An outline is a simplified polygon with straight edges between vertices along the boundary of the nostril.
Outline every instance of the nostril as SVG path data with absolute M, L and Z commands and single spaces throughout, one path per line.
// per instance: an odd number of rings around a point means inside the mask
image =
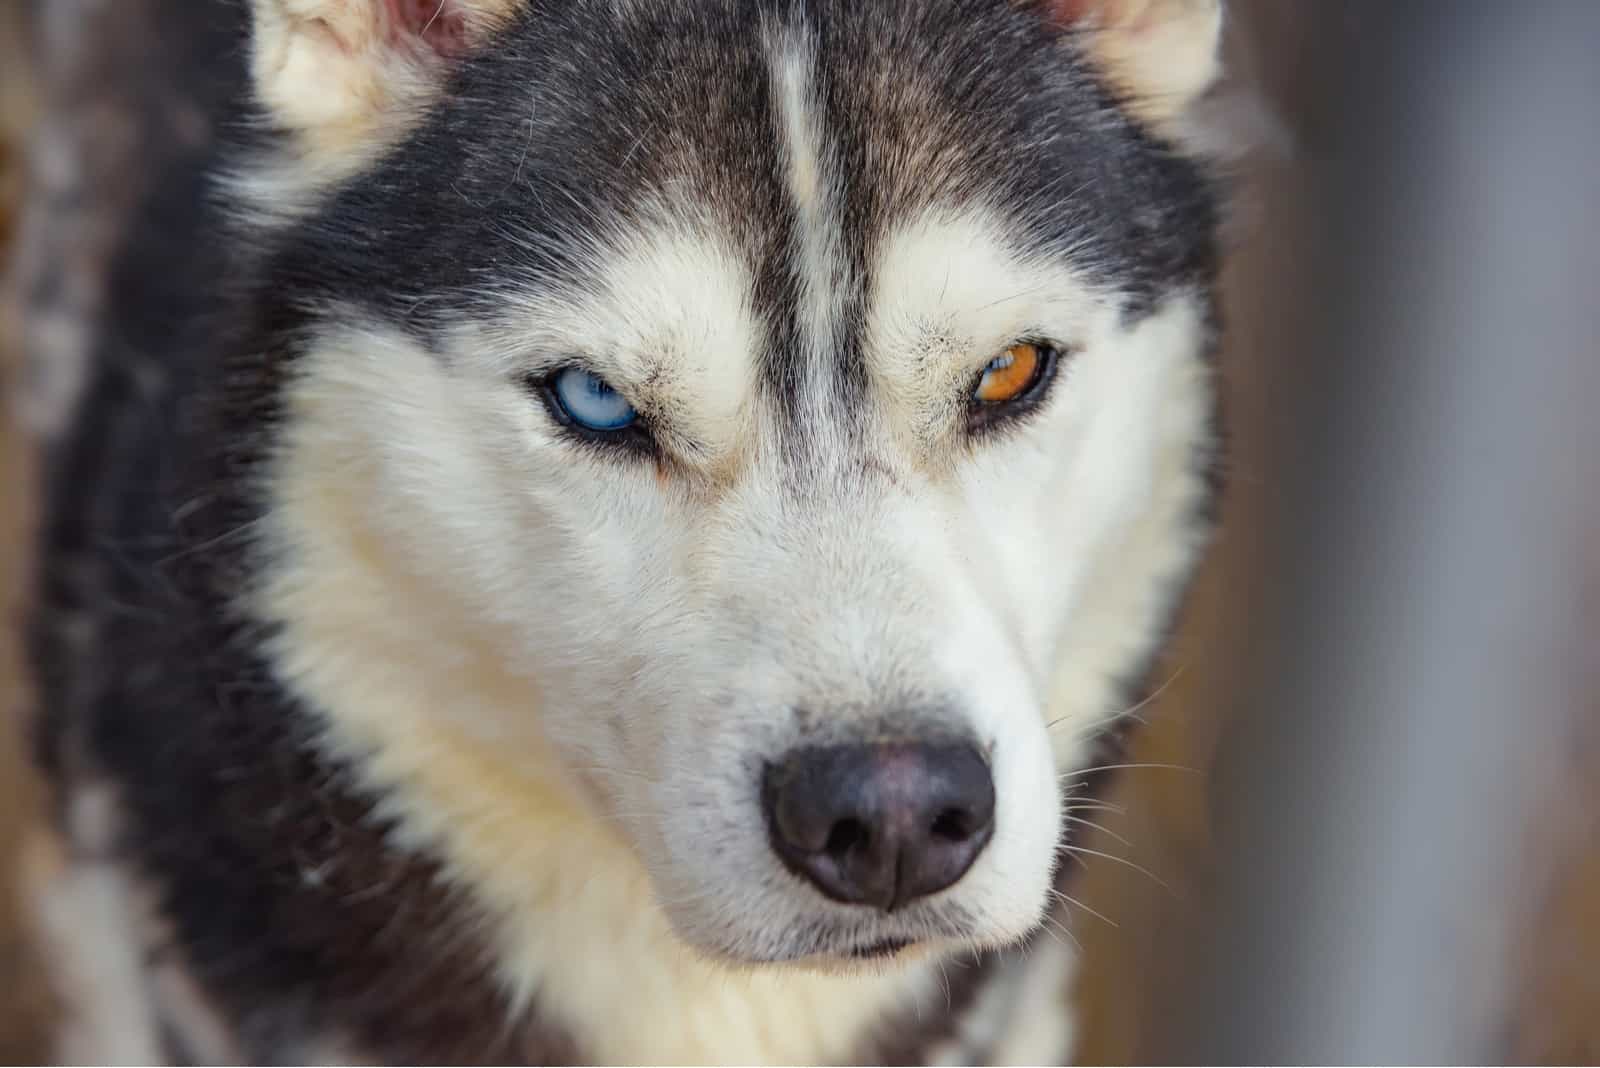
M 823 852 L 835 858 L 841 858 L 859 847 L 865 847 L 870 835 L 865 825 L 853 818 L 847 818 L 836 822 L 830 831 Z
M 955 843 L 963 842 L 972 837 L 976 830 L 975 819 L 972 813 L 967 809 L 954 807 L 944 809 L 935 818 L 930 827 L 931 834 L 936 838 Z
M 869 905 L 887 911 L 942 890 L 960 880 L 989 843 L 994 827 L 994 784 L 983 756 L 970 743 L 880 742 L 800 749 L 763 771 L 761 798 L 773 849 L 787 867 L 836 901 Z

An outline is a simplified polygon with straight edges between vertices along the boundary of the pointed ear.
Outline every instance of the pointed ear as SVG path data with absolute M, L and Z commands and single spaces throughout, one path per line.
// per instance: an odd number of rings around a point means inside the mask
M 1220 44 L 1223 21 L 1223 0 L 1044 0 L 1045 13 L 1063 29 L 1081 37 L 1088 55 L 1115 87 L 1125 94 L 1135 115 L 1159 129 L 1168 129 L 1215 83 L 1221 73 Z
M 511 18 L 525 0 L 250 0 L 253 19 L 251 70 L 258 102 L 275 123 L 299 137 L 302 150 L 314 155 L 365 145 L 426 103 L 443 83 L 451 62 Z

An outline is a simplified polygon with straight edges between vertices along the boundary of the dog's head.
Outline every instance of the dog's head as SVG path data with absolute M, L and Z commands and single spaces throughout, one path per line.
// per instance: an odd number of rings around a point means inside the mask
M 382 766 L 388 729 L 435 735 L 493 756 L 510 777 L 558 778 L 637 855 L 672 926 L 689 945 L 735 961 L 841 960 L 921 943 L 991 946 L 1019 939 L 1041 922 L 1057 857 L 1065 792 L 1156 642 L 1202 538 L 1213 429 L 1209 355 L 1214 209 L 1207 181 L 1179 147 L 1183 113 L 1213 77 L 1219 5 L 1191 0 L 749 0 L 255 0 L 257 94 L 284 141 L 241 176 L 265 224 L 265 287 L 293 324 L 276 473 L 268 488 L 276 555 L 263 609 L 298 645 L 282 666 Z M 449 689 L 420 719 L 333 696 L 361 658 L 394 678 Z

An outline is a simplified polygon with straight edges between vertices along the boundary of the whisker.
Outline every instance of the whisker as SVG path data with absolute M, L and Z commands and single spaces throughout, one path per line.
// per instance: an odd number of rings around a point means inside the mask
M 1074 724 L 1088 737 L 1101 729 L 1126 718 L 1148 727 L 1150 723 L 1145 717 L 1134 712 L 1133 708 L 1144 707 L 1137 705 L 1130 709 L 1113 711 L 1097 719 L 1081 724 Z M 1065 714 L 1045 723 L 1047 732 L 1069 722 L 1073 718 L 1071 714 Z
M 1132 848 L 1132 843 L 1126 838 L 1093 821 L 1068 815 L 1063 818 L 1068 822 L 1084 826 L 1096 832 L 1107 835 L 1125 846 Z
M 1190 766 L 1156 762 L 1137 762 L 1133 763 L 1107 764 L 1079 769 L 1061 774 L 1057 779 L 1067 779 L 1076 776 L 1085 776 L 1100 772 L 1120 770 L 1155 769 L 1179 771 L 1200 776 L 1200 770 Z
M 1084 949 L 1081 943 L 1068 928 L 1053 917 L 1046 915 L 1043 919 L 1043 927 L 1046 932 L 1056 936 L 1059 942 L 1062 935 L 1081 953 Z
M 1153 691 L 1129 709 L 1127 714 L 1131 715 L 1140 711 L 1156 701 L 1187 672 L 1187 665 L 1179 665 L 1168 679 Z
M 1057 899 L 1068 905 L 1074 906 L 1105 922 L 1115 929 L 1120 929 L 1120 925 L 1103 914 L 1075 898 L 1058 890 L 1052 889 L 1051 893 Z
M 257 518 L 245 522 L 203 541 L 183 547 L 160 558 L 155 566 L 162 568 L 192 556 L 203 554 L 230 542 L 235 539 L 249 534 L 265 523 L 265 519 Z
M 1043 287 L 1032 287 L 992 301 L 977 308 L 978 311 L 986 311 L 999 305 L 1026 298 L 1040 292 Z
M 1068 844 L 1064 848 L 1070 855 L 1088 855 L 1103 858 L 1126 866 L 1148 877 L 1164 890 L 1176 896 L 1176 890 L 1166 881 L 1147 868 L 1126 858 L 1090 848 Z
M 1187 665 L 1179 665 L 1170 676 L 1154 690 L 1132 706 L 1109 713 L 1101 718 L 1084 725 L 1085 731 L 1092 731 L 1100 727 L 1124 718 L 1131 718 L 1141 723 L 1148 723 L 1139 713 L 1157 700 L 1187 672 Z M 1071 719 L 1070 714 L 1065 714 L 1047 722 L 1046 727 L 1047 731 Z
M 1166 676 L 1166 681 L 1158 686 L 1154 690 L 1149 692 L 1144 699 L 1128 711 L 1138 711 L 1153 702 L 1162 699 L 1162 694 L 1170 690 L 1174 683 L 1179 680 L 1190 667 L 1186 664 L 1179 664 L 1170 675 Z
M 418 36 L 425 37 L 442 14 L 445 7 L 445 0 L 439 0 L 439 1 L 432 14 L 422 28 Z
M 1120 816 L 1126 816 L 1127 812 L 1125 807 L 1117 804 L 1083 798 L 1069 803 L 1063 807 L 1063 812 L 1068 813 L 1079 811 L 1096 812 L 1094 811 L 1108 812 Z

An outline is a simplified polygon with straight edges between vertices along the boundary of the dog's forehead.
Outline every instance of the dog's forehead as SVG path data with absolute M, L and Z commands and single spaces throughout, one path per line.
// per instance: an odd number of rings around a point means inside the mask
M 568 25 L 535 15 L 520 32 L 551 50 L 534 72 L 516 47 L 486 58 L 526 87 L 538 144 L 559 148 L 551 162 L 601 201 L 688 192 L 725 213 L 727 223 L 776 244 L 791 233 L 805 202 L 796 204 L 792 164 L 822 165 L 813 186 L 833 184 L 848 249 L 867 249 L 893 226 L 938 204 L 994 206 L 1015 219 L 1021 240 L 1090 258 L 1124 285 L 1150 287 L 1184 266 L 1185 245 L 1204 239 L 1211 195 L 1195 168 L 1147 134 L 1120 109 L 1067 35 L 1018 0 L 668 0 L 627 4 L 611 26 L 584 25 L 598 16 L 580 4 Z
M 678 292 L 714 293 L 697 310 L 737 309 L 749 322 L 712 324 L 753 345 L 754 380 L 780 401 L 860 395 L 868 383 L 873 294 L 904 289 L 880 276 L 886 262 L 905 264 L 931 217 L 958 221 L 921 247 L 946 259 L 945 276 L 1005 259 L 1068 266 L 1099 289 L 1148 304 L 1165 288 L 1202 280 L 1211 268 L 1212 201 L 1201 172 L 1129 120 L 1062 34 L 1015 0 L 571 0 L 538 5 L 462 69 L 440 107 L 403 145 L 341 196 L 340 219 L 365 231 L 358 243 L 316 249 L 314 271 L 365 282 L 360 298 L 414 323 L 435 315 L 496 313 L 511 293 L 593 294 L 618 277 L 639 277 L 618 265 L 663 232 L 693 257 L 645 256 L 693 273 L 650 286 L 681 319 L 698 308 Z M 950 234 L 982 235 L 990 245 L 968 257 Z M 409 264 L 410 275 L 390 278 L 396 264 Z M 353 248 L 363 260 L 341 271 Z

